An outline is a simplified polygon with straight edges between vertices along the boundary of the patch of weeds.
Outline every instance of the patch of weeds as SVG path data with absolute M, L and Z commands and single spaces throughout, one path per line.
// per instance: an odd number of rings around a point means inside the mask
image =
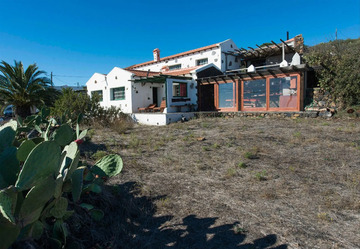
M 94 153 L 91 157 L 93 159 L 96 161 L 97 161 L 108 154 L 107 153 L 106 151 L 98 150 L 98 151 Z
M 248 233 L 248 230 L 240 225 L 241 224 L 237 224 L 233 226 L 233 230 L 235 234 L 244 234 Z
M 167 197 L 163 197 L 159 199 L 156 202 L 156 206 L 158 209 L 168 207 L 170 203 L 170 199 Z
M 265 181 L 267 180 L 266 175 L 267 177 L 267 173 L 266 170 L 265 170 L 255 173 L 255 178 L 260 181 Z
M 201 122 L 203 123 L 200 123 L 200 126 L 203 128 L 209 128 L 210 127 L 210 123 L 205 122 Z
M 289 170 L 293 172 L 297 169 L 293 166 L 289 166 Z
M 324 221 L 328 222 L 332 222 L 333 220 L 328 213 L 324 212 L 319 212 L 317 215 L 318 219 Z
M 236 170 L 234 168 L 230 168 L 227 170 L 226 177 L 232 177 L 236 174 Z
M 214 143 L 212 147 L 215 149 L 221 148 L 220 147 L 220 145 L 216 143 Z
M 129 144 L 129 148 L 135 148 L 139 147 L 140 143 L 141 145 L 141 140 L 136 137 L 135 135 L 131 134 Z
M 209 146 L 202 146 L 202 150 L 205 151 L 210 151 L 210 150 Z
M 239 162 L 237 165 L 238 168 L 243 168 L 241 169 L 247 168 L 247 165 L 243 162 Z
M 328 126 L 331 125 L 327 122 L 324 122 L 320 125 L 324 126 Z
M 248 159 L 258 159 L 257 153 L 253 151 L 248 151 L 244 153 L 244 157 Z
M 302 136 L 301 132 L 297 131 L 298 132 L 294 132 L 293 135 L 295 138 L 301 138 Z

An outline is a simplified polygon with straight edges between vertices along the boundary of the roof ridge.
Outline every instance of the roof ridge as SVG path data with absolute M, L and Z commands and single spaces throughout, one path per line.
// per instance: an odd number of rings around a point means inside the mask
M 189 54 L 190 54 L 213 48 L 216 47 L 218 47 L 222 42 L 218 43 L 217 43 L 210 45 L 209 45 L 195 49 L 194 49 L 176 54 L 175 55 L 167 56 L 162 58 L 161 57 L 159 61 L 149 61 L 137 64 L 124 68 L 126 71 L 126 69 L 130 69 L 134 70 L 134 68 L 151 64 L 154 64 L 162 61 L 171 59 Z

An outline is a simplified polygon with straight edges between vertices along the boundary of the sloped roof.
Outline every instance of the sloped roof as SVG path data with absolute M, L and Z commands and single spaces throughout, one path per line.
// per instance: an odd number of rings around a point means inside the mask
M 202 66 L 194 66 L 196 67 L 192 67 L 176 70 L 174 70 L 162 72 L 163 75 L 167 75 L 178 76 L 183 75 L 190 74 L 190 72 Z
M 175 58 L 186 55 L 199 52 L 202 51 L 214 48 L 219 46 L 220 42 L 216 44 L 210 45 L 203 47 L 191 50 L 177 54 L 174 55 L 161 58 L 159 61 L 150 61 L 138 64 L 133 65 L 126 68 L 125 68 L 126 70 L 131 69 L 137 68 L 139 67 L 148 65 L 157 63 L 163 61 Z
M 128 71 L 134 74 L 135 76 L 142 77 L 152 76 L 159 75 L 162 73 L 160 72 L 155 72 L 151 71 L 139 70 L 129 69 L 125 68 L 124 70 Z

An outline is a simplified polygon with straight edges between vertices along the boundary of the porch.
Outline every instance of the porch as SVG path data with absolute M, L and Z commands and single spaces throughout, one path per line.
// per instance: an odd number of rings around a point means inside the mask
M 197 95 L 196 97 L 197 90 L 195 86 L 196 82 L 190 77 L 166 75 L 159 74 L 161 75 L 141 77 L 133 80 L 135 92 L 138 96 L 133 101 L 133 113 L 140 114 L 140 113 L 145 114 L 138 116 L 142 118 L 144 115 L 149 114 L 153 118 L 161 113 L 152 113 L 158 111 L 162 113 L 181 113 L 195 111 L 197 104 Z M 164 123 L 164 121 L 159 122 L 155 121 L 155 125 L 158 123 Z

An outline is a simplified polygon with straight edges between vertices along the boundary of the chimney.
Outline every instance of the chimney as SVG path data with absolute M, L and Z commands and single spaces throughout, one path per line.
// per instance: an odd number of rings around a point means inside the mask
M 160 61 L 160 50 L 157 48 L 153 50 L 154 61 Z

